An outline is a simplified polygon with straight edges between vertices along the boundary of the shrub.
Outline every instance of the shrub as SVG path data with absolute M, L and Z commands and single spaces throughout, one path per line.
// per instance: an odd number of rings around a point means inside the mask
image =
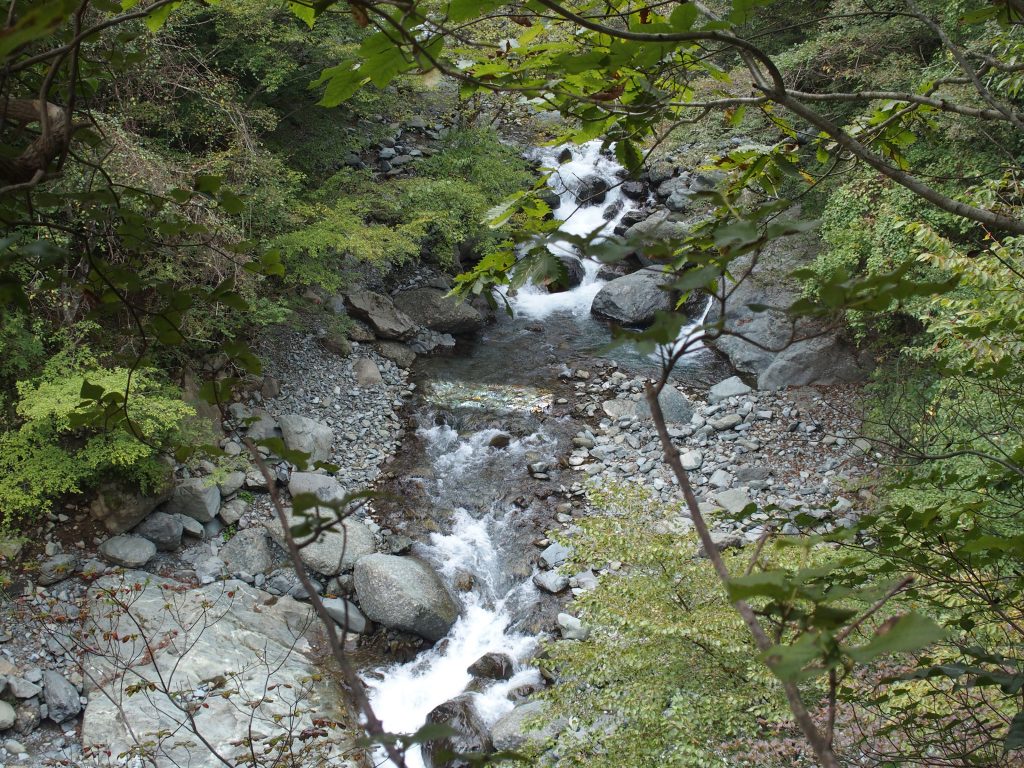
M 82 493 L 112 474 L 139 487 L 144 492 L 155 490 L 166 476 L 167 467 L 160 456 L 173 442 L 183 421 L 193 410 L 180 399 L 177 389 L 162 382 L 157 372 L 151 369 L 105 368 L 88 359 L 88 354 L 77 353 L 70 358 L 63 354 L 53 358 L 40 378 L 18 384 L 15 411 L 21 425 L 0 434 L 0 525 L 8 531 L 48 512 L 54 501 L 66 495 Z M 81 402 L 84 383 L 127 397 L 122 407 L 130 422 L 90 415 Z

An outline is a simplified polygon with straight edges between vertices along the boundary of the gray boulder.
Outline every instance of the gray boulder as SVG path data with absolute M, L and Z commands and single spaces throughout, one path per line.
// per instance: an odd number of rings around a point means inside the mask
M 458 618 L 459 608 L 430 566 L 416 558 L 377 554 L 362 557 L 355 565 L 354 584 L 360 605 L 367 617 L 387 627 L 411 632 L 436 642 L 446 635 Z
M 644 269 L 610 281 L 603 286 L 594 298 L 591 308 L 592 313 L 600 318 L 631 326 L 640 326 L 649 325 L 655 318 L 656 311 L 670 311 L 673 307 L 672 294 L 662 287 L 671 280 L 670 276 L 656 269 Z
M 453 730 L 455 734 L 442 738 L 429 741 L 421 748 L 426 768 L 468 768 L 476 764 L 455 755 L 493 752 L 493 745 L 488 728 L 473 705 L 473 696 L 463 695 L 438 706 L 429 713 L 426 720 L 427 724 L 446 726 Z
M 734 369 L 757 376 L 757 388 L 763 390 L 775 390 L 793 386 L 838 384 L 862 380 L 870 371 L 871 359 L 861 354 L 838 333 L 819 321 L 802 319 L 796 322 L 796 337 L 806 339 L 792 343 L 794 325 L 786 310 L 803 295 L 801 283 L 789 275 L 794 271 L 813 262 L 820 249 L 820 240 L 814 233 L 805 233 L 775 240 L 766 247 L 752 272 L 749 258 L 738 260 L 731 269 L 739 282 L 728 287 L 732 292 L 725 310 L 724 330 L 743 336 L 725 334 L 712 344 L 728 357 Z M 707 322 L 721 320 L 719 306 L 713 306 Z M 749 305 L 762 305 L 770 308 L 765 311 L 755 312 Z
M 99 548 L 99 555 L 112 564 L 132 568 L 144 566 L 156 553 L 156 546 L 150 540 L 134 535 L 119 535 L 103 542 Z
M 231 574 L 248 574 L 253 576 L 269 572 L 273 567 L 273 558 L 265 529 L 256 527 L 244 529 L 235 534 L 219 551 L 218 556 L 223 563 L 227 572 Z
M 285 445 L 289 450 L 298 451 L 309 454 L 311 463 L 330 461 L 334 434 L 331 428 L 320 422 L 295 414 L 288 414 L 279 417 L 279 423 Z
M 180 546 L 183 533 L 183 525 L 178 516 L 162 512 L 154 512 L 132 532 L 149 540 L 154 543 L 158 550 L 167 551 L 174 551 Z
M 483 655 L 467 668 L 468 672 L 475 677 L 496 680 L 508 680 L 514 675 L 514 663 L 511 657 L 504 653 L 490 652 Z
M 221 498 L 220 492 L 217 486 L 203 478 L 190 478 L 182 481 L 176 486 L 164 508 L 165 512 L 169 514 L 182 514 L 192 518 L 202 523 L 206 523 L 214 519 L 220 508 Z
M 446 291 L 430 287 L 422 287 L 400 293 L 395 296 L 395 306 L 419 324 L 437 332 L 458 335 L 465 335 L 475 333 L 484 325 L 484 319 L 480 312 L 468 303 L 447 295 Z
M 398 340 L 405 340 L 415 335 L 417 326 L 415 321 L 404 312 L 396 308 L 389 297 L 366 290 L 354 290 L 345 295 L 345 302 L 349 312 L 353 317 L 365 321 L 379 338 Z
M 404 344 L 397 342 L 389 342 L 381 341 L 376 344 L 376 348 L 382 356 L 396 363 L 399 367 L 407 369 L 411 368 L 417 358 L 417 353 Z
M 157 507 L 167 501 L 173 488 L 173 479 L 169 471 L 160 488 L 149 494 L 142 494 L 137 490 L 120 483 L 108 483 L 101 486 L 97 495 L 90 505 L 90 510 L 93 517 L 102 522 L 107 531 L 112 534 L 119 534 L 128 531 L 144 519 Z
M 353 363 L 353 371 L 355 375 L 357 386 L 364 388 L 377 386 L 383 384 L 383 379 L 379 369 L 375 362 L 368 358 L 361 357 Z
M 540 557 L 541 564 L 547 568 L 555 568 L 566 562 L 572 554 L 572 550 L 564 545 L 554 542 L 542 551 Z
M 78 690 L 60 674 L 51 670 L 45 670 L 43 674 L 44 699 L 47 705 L 49 719 L 58 724 L 63 723 L 77 716 L 82 709 Z
M 345 491 L 335 477 L 329 475 L 312 472 L 293 472 L 288 482 L 288 490 L 293 498 L 305 494 L 313 495 L 325 502 L 337 503 L 341 502 L 345 495 Z
M 731 397 L 749 394 L 753 390 L 737 376 L 733 376 L 722 381 L 711 387 L 709 391 L 709 403 L 716 404 Z
M 106 577 L 89 594 L 90 604 L 83 645 L 98 651 L 83 658 L 88 701 L 81 727 L 82 743 L 101 745 L 115 756 L 135 748 L 139 742 L 152 745 L 156 768 L 223 768 L 224 762 L 240 766 L 250 759 L 248 737 L 256 737 L 252 747 L 258 755 L 282 743 L 299 750 L 303 741 L 287 742 L 288 736 L 311 728 L 319 712 L 343 711 L 346 698 L 331 675 L 324 674 L 318 649 L 318 625 L 310 608 L 286 596 L 274 597 L 234 580 L 182 592 L 180 584 L 145 574 L 129 574 L 128 586 L 137 581 L 143 589 L 131 592 L 132 617 L 147 628 L 147 639 L 140 638 L 131 618 L 109 606 L 104 590 L 120 590 L 126 586 L 122 579 Z M 198 689 L 211 691 L 203 706 L 189 712 L 197 727 L 224 759 L 212 753 L 189 731 L 188 718 L 167 694 Z M 353 746 L 354 730 L 341 728 L 315 744 L 324 748 L 323 764 L 343 765 Z M 293 691 L 294 695 L 255 696 L 252 708 L 240 713 L 238 699 L 220 696 L 220 692 L 276 690 Z M 128 695 L 128 687 L 152 682 L 155 688 L 141 695 Z M 102 638 L 113 631 L 126 641 L 111 643 Z M 294 696 L 309 704 L 293 711 Z M 160 680 L 169 681 L 170 691 L 165 690 Z M 252 722 L 267 726 L 253 730 Z
M 631 243 L 641 247 L 655 245 L 668 241 L 678 241 L 687 237 L 693 225 L 693 219 L 680 217 L 670 211 L 660 210 L 653 213 L 645 219 L 631 226 L 626 230 L 625 237 Z
M 277 422 L 270 414 L 264 411 L 256 411 L 251 418 L 253 420 L 247 424 L 247 435 L 252 441 L 257 441 L 281 437 L 281 431 Z
M 339 522 L 335 522 L 327 529 L 316 534 L 312 532 L 294 537 L 300 548 L 300 557 L 309 568 L 323 576 L 332 576 L 351 570 L 358 560 L 375 552 L 376 546 L 373 534 L 365 524 L 349 516 Z M 326 521 L 335 519 L 338 513 L 329 508 L 317 508 L 315 512 L 311 509 L 299 514 L 290 509 L 285 511 L 290 529 L 317 514 Z M 281 527 L 276 519 L 267 522 L 267 529 L 271 536 L 283 549 L 287 547 Z
M 667 423 L 686 423 L 690 421 L 693 415 L 693 407 L 689 400 L 673 386 L 667 385 L 662 390 L 658 397 L 659 404 Z M 647 419 L 651 418 L 650 408 L 644 396 L 639 399 L 621 398 L 602 402 L 602 411 L 612 419 L 628 418 Z
M 11 705 L 5 701 L 0 701 L 0 730 L 6 730 L 10 728 L 15 724 L 17 717 L 15 710 Z

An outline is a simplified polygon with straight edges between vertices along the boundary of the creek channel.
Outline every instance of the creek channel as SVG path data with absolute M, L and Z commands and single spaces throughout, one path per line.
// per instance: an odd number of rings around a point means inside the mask
M 540 593 L 532 582 L 537 551 L 532 542 L 554 525 L 553 505 L 561 500 L 558 487 L 578 479 L 558 470 L 557 458 L 569 452 L 572 438 L 584 425 L 571 406 L 574 393 L 566 368 L 613 356 L 624 368 L 637 373 L 654 372 L 654 361 L 627 349 L 606 350 L 611 337 L 608 326 L 590 315 L 591 303 L 604 282 L 599 262 L 584 258 L 582 282 L 571 290 L 555 293 L 531 284 L 509 297 L 515 317 L 504 315 L 455 356 L 423 359 L 415 365 L 421 393 L 414 408 L 415 431 L 402 446 L 387 493 L 401 498 L 400 512 L 388 523 L 416 541 L 411 553 L 432 564 L 462 606 L 461 615 L 447 637 L 408 661 L 363 670 L 373 709 L 391 733 L 417 732 L 433 708 L 470 690 L 476 712 L 488 728 L 516 705 L 512 698 L 542 683 L 538 672 L 529 662 L 544 631 L 550 629 L 560 604 L 556 597 Z M 621 166 L 594 141 L 581 146 L 549 148 L 536 156 L 543 167 L 556 169 L 548 182 L 562 203 L 554 214 L 563 221 L 562 232 L 611 234 L 627 212 L 638 206 L 620 193 Z M 466 668 L 489 651 L 506 654 L 514 660 L 514 676 L 481 688 Z M 693 384 L 706 383 L 723 370 L 712 352 L 695 355 L 677 374 Z M 576 196 L 581 185 L 598 175 L 610 186 L 602 205 L 579 207 Z M 527 464 L 550 464 L 551 478 L 528 473 Z M 407 755 L 409 768 L 422 768 L 424 758 L 418 752 Z

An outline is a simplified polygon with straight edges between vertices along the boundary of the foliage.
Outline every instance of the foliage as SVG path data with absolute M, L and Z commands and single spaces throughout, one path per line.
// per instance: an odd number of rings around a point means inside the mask
M 164 482 L 168 471 L 163 455 L 173 444 L 184 419 L 192 413 L 176 389 L 164 383 L 158 371 L 103 367 L 82 349 L 69 356 L 60 354 L 51 359 L 39 378 L 18 383 L 15 408 L 20 424 L 0 434 L 0 513 L 4 530 L 27 524 L 50 510 L 51 504 L 65 496 L 82 492 L 105 478 L 115 477 L 137 485 L 144 492 L 152 491 Z M 83 418 L 82 391 L 91 386 L 122 394 L 122 405 L 133 426 L 132 431 L 110 427 L 104 422 Z
M 705 560 L 695 559 L 696 540 L 679 508 L 664 507 L 637 486 L 617 486 L 594 492 L 592 501 L 604 514 L 586 519 L 572 539 L 574 568 L 620 562 L 623 568 L 600 578 L 597 588 L 576 599 L 572 609 L 592 631 L 586 641 L 560 641 L 546 646 L 543 663 L 560 681 L 545 694 L 552 706 L 545 719 L 567 718 L 579 727 L 566 730 L 558 742 L 559 766 L 714 766 L 736 764 L 729 756 L 745 742 L 768 741 L 791 729 L 790 716 L 778 684 L 759 659 L 740 618 L 730 606 L 725 590 Z M 797 567 L 806 555 L 790 550 L 773 554 L 773 563 L 781 567 Z M 730 569 L 741 574 L 746 559 L 737 554 L 728 556 Z

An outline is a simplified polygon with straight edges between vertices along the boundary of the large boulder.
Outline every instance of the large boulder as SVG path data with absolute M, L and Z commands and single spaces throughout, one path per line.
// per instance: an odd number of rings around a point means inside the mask
M 355 564 L 354 583 L 361 608 L 367 617 L 387 627 L 414 633 L 436 642 L 447 634 L 458 618 L 459 608 L 435 572 L 425 563 L 415 558 L 380 554 L 373 554 L 362 558 Z
M 58 724 L 63 723 L 77 716 L 82 709 L 78 689 L 59 673 L 51 670 L 45 670 L 42 679 L 44 694 L 44 699 L 47 705 L 49 719 Z
M 862 380 L 870 371 L 870 359 L 862 355 L 837 332 L 817 321 L 799 320 L 795 332 L 806 340 L 790 343 L 795 327 L 786 310 L 802 295 L 802 285 L 790 275 L 793 271 L 814 261 L 820 248 L 820 241 L 812 232 L 775 240 L 766 247 L 752 271 L 749 258 L 738 260 L 730 270 L 737 278 L 739 284 L 729 284 L 730 296 L 725 309 L 724 326 L 725 333 L 712 344 L 727 356 L 737 370 L 755 375 L 759 390 L 776 390 L 791 386 L 846 383 Z M 720 318 L 720 307 L 712 305 L 707 321 L 712 323 Z M 754 311 L 749 305 L 762 305 L 770 308 L 764 311 Z
M 107 561 L 115 565 L 131 568 L 137 568 L 144 565 L 156 555 L 156 545 L 147 539 L 133 535 L 119 535 L 106 540 L 99 546 L 99 554 Z
M 261 526 L 238 531 L 221 549 L 217 555 L 224 564 L 226 571 L 231 574 L 247 574 L 251 576 L 269 572 L 273 567 L 273 558 L 266 532 Z
M 655 318 L 656 312 L 672 310 L 673 304 L 671 293 L 662 287 L 671 279 L 669 275 L 655 268 L 641 270 L 610 281 L 603 286 L 594 298 L 590 311 L 598 317 L 624 325 L 635 326 L 649 325 Z
M 455 734 L 442 738 L 429 741 L 421 748 L 426 768 L 468 768 L 476 764 L 456 755 L 485 754 L 493 751 L 493 743 L 486 725 L 474 707 L 472 696 L 465 694 L 438 706 L 429 713 L 426 720 L 427 724 L 444 726 L 453 730 Z
M 352 317 L 365 321 L 379 338 L 398 340 L 405 340 L 412 337 L 416 332 L 416 322 L 406 314 L 397 308 L 389 297 L 366 290 L 353 290 L 345 295 L 345 304 Z
M 448 295 L 445 291 L 431 287 L 422 287 L 396 294 L 394 301 L 396 307 L 419 324 L 438 332 L 459 335 L 471 334 L 479 330 L 484 324 L 484 317 L 468 303 Z
M 183 524 L 178 516 L 162 512 L 154 512 L 134 529 L 134 533 L 153 542 L 159 551 L 174 551 L 180 546 L 183 533 Z
M 693 415 L 693 407 L 688 398 L 671 385 L 666 385 L 659 394 L 658 401 L 666 422 L 684 424 L 689 422 Z M 635 418 L 643 420 L 651 418 L 651 412 L 645 396 L 635 400 L 627 397 L 602 402 L 602 411 L 612 419 L 628 418 Z
M 280 417 L 278 421 L 285 445 L 289 450 L 298 451 L 309 454 L 311 463 L 330 461 L 332 453 L 333 432 L 329 426 L 320 422 L 295 414 L 288 414 Z
M 155 768 L 187 765 L 191 768 L 211 768 L 244 764 L 250 755 L 250 736 L 255 753 L 284 747 L 299 750 L 319 742 L 302 741 L 314 728 L 314 719 L 346 711 L 345 696 L 331 676 L 322 674 L 317 623 L 310 608 L 289 597 L 274 597 L 234 580 L 183 592 L 180 584 L 143 573 L 130 573 L 123 579 L 104 577 L 89 592 L 89 616 L 84 628 L 83 646 L 93 651 L 84 658 L 87 702 L 80 735 L 86 747 L 98 746 L 114 755 L 129 753 L 140 743 L 151 745 Z M 324 764 L 344 764 L 343 750 L 351 747 L 356 734 L 344 729 L 331 729 L 321 742 L 325 752 Z M 190 720 L 224 760 L 211 752 L 192 731 Z M 108 596 L 113 593 L 128 603 L 130 614 L 112 604 Z M 197 707 L 180 708 L 182 691 Z M 151 689 L 133 696 L 128 691 L 151 684 Z M 268 690 L 288 693 L 262 696 Z
M 169 471 L 160 486 L 151 493 L 144 494 L 135 489 L 121 483 L 107 483 L 101 486 L 96 497 L 90 504 L 90 510 L 93 517 L 101 522 L 109 533 L 116 535 L 128 531 L 142 521 L 156 508 L 168 500 L 173 489 L 173 478 Z
M 631 226 L 626 230 L 625 237 L 632 243 L 642 247 L 656 245 L 665 241 L 682 240 L 688 235 L 693 225 L 693 218 L 685 218 L 678 216 L 667 210 L 658 210 L 645 219 Z
M 304 564 L 312 570 L 324 576 L 333 576 L 351 570 L 358 560 L 377 551 L 373 534 L 363 522 L 347 516 L 339 522 L 333 522 L 327 530 L 295 536 L 296 543 L 300 546 L 300 556 Z M 335 520 L 338 513 L 331 508 L 318 508 L 299 513 L 287 508 L 285 514 L 290 530 L 317 515 L 325 522 Z M 276 517 L 265 524 L 272 538 L 283 548 L 287 547 L 281 526 Z

